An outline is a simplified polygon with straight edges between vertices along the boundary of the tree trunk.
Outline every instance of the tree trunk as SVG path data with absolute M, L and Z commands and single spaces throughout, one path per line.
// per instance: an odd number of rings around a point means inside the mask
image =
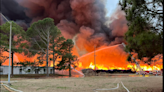
M 69 59 L 69 77 L 71 77 L 71 63 Z
M 48 58 L 49 50 L 48 52 L 49 48 L 49 32 L 48 30 L 47 41 L 47 53 L 46 57 L 47 65 L 46 64 L 47 68 L 47 78 L 49 76 L 48 63 Z
M 54 57 L 55 53 L 54 48 L 54 44 L 53 45 L 53 75 L 55 75 L 55 64 L 54 66 L 55 62 Z M 53 38 L 53 43 L 54 43 L 54 39 Z
M 71 77 L 71 62 L 69 57 L 69 77 Z M 69 49 L 69 54 L 70 52 L 70 47 Z
M 48 46 L 47 49 L 46 61 L 47 65 L 46 63 L 47 71 L 47 78 L 49 76 L 48 65 Z
M 54 63 L 55 65 L 54 56 L 54 52 L 53 54 L 53 75 L 55 75 L 55 66 Z
M 12 61 L 11 59 L 12 63 L 11 73 L 11 77 L 13 77 L 13 68 L 14 70 L 13 62 L 14 56 L 14 52 L 12 50 L 11 55 L 12 59 L 11 57 Z

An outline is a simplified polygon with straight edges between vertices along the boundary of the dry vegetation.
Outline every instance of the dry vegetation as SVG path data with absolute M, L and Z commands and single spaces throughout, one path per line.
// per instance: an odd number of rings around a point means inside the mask
M 1 84 L 0 91 L 1 92 L 8 92 L 10 91 L 6 90 Z
M 116 84 L 119 83 L 122 81 L 125 86 L 126 87 L 128 88 L 130 92 L 163 92 L 163 87 L 162 89 L 163 83 L 162 84 L 163 79 L 162 76 L 141 77 L 137 76 L 135 77 L 123 76 L 91 76 L 93 77 L 77 78 L 53 78 L 53 77 L 41 79 L 19 79 L 21 78 L 13 79 L 11 80 L 16 80 L 19 82 L 12 83 L 12 87 L 16 89 L 21 90 L 24 92 L 94 92 L 94 89 L 109 88 L 114 88 L 118 85 Z M 119 88 L 115 90 L 101 91 L 96 91 L 99 92 L 127 92 L 120 83 L 119 86 Z M 7 80 L 5 79 L 1 78 L 3 79 L 1 80 Z

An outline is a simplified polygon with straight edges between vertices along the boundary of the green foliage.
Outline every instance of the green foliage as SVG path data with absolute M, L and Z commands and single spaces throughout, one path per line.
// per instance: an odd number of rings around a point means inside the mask
M 18 50 L 19 49 L 15 47 L 21 44 L 20 43 L 24 40 L 23 37 L 25 36 L 25 32 L 22 27 L 21 27 L 14 22 L 12 22 L 12 44 L 11 42 L 12 46 L 11 48 L 12 52 L 20 52 L 22 51 Z M 9 47 L 9 43 L 10 31 L 10 24 L 11 23 L 7 22 L 2 25 L 0 25 L 0 39 L 1 49 L 5 49 L 3 50 L 8 51 Z M 15 36 L 17 39 L 14 39 Z
M 53 63 L 53 74 L 55 74 L 55 70 L 54 72 L 55 66 L 55 61 L 59 55 L 62 55 L 60 47 L 61 47 L 63 42 L 66 40 L 62 35 L 60 31 L 60 30 L 57 29 L 56 34 L 55 32 L 56 35 L 51 38 L 53 39 L 50 39 L 50 50 L 51 50 L 50 54 L 54 56 L 51 58 L 50 57 L 50 61 L 54 62 Z
M 40 55 L 41 57 L 45 55 L 46 53 L 46 65 L 48 71 L 49 56 L 49 50 L 50 40 L 54 38 L 55 38 L 55 36 L 59 33 L 60 33 L 57 29 L 54 24 L 54 20 L 51 18 L 46 18 L 42 20 L 40 20 L 38 21 L 33 23 L 28 29 L 26 33 L 27 33 L 27 39 L 30 44 L 29 48 L 27 49 L 33 49 L 38 51 L 33 52 L 35 51 L 28 51 L 31 52 L 27 54 L 30 56 L 32 56 L 36 54 Z M 49 76 L 49 74 L 47 70 L 47 76 Z M 39 56 L 39 60 L 41 60 L 40 58 Z
M 36 54 L 38 54 L 42 55 L 46 54 L 46 50 L 48 46 L 49 48 L 50 40 L 52 40 L 57 35 L 60 33 L 60 30 L 57 29 L 57 27 L 55 27 L 54 22 L 54 20 L 50 18 L 46 18 L 42 20 L 40 20 L 38 21 L 33 23 L 28 29 L 26 33 L 27 34 L 26 39 L 29 43 L 30 44 L 25 43 L 21 44 L 22 47 L 26 46 L 25 48 L 29 49 L 28 53 L 25 53 L 29 55 L 27 56 L 32 56 Z M 30 52 L 30 49 L 34 49 L 32 50 Z M 33 51 L 34 50 L 36 51 Z
M 70 47 L 72 47 L 69 44 L 70 41 L 69 40 L 65 41 L 65 38 L 61 35 L 61 31 L 54 25 L 54 20 L 50 18 L 46 18 L 42 20 L 40 20 L 38 21 L 33 23 L 28 29 L 26 33 L 27 33 L 26 39 L 29 43 L 29 45 L 27 49 L 33 49 L 36 51 L 30 51 L 30 50 L 25 54 L 29 54 L 27 55 L 32 56 L 36 54 L 38 55 L 38 59 L 40 62 L 45 61 L 46 61 L 47 66 L 48 68 L 48 64 L 49 60 L 53 60 L 53 62 L 55 62 L 55 58 L 56 59 L 58 55 L 64 55 L 63 52 L 64 54 L 68 50 L 63 47 L 66 45 Z M 24 43 L 20 45 L 23 47 L 28 46 L 26 45 L 28 44 Z M 53 55 L 53 58 L 49 58 L 49 55 Z M 72 42 L 71 43 L 72 45 Z
M 50 49 L 52 52 L 53 53 L 49 53 L 53 55 L 57 54 L 54 59 L 50 59 L 53 60 L 55 60 L 56 59 L 58 55 L 62 55 L 61 51 L 62 43 L 66 40 L 62 35 L 59 29 L 58 28 L 55 34 L 57 34 L 51 38 L 53 39 L 50 39 Z
M 163 6 L 163 1 L 161 0 L 152 0 L 154 1 L 146 0 L 121 0 L 119 4 L 121 5 L 122 10 L 124 10 L 126 14 L 126 18 L 128 22 L 128 27 L 129 27 L 127 32 L 125 35 L 125 39 L 127 42 L 128 43 L 125 49 L 126 52 L 133 52 L 138 53 L 138 57 L 141 61 L 144 57 L 150 58 L 145 62 L 147 63 L 151 62 L 151 59 L 155 56 L 159 54 L 163 54 L 163 15 L 163 9 L 161 9 Z M 128 57 L 128 61 L 130 61 L 130 57 Z
M 62 55 L 62 61 L 59 61 L 61 62 L 57 65 L 60 70 L 65 69 L 69 69 L 69 76 L 71 76 L 71 67 L 77 68 L 76 67 L 75 63 L 77 60 L 77 56 L 73 55 L 72 54 L 71 52 L 74 45 L 73 41 L 70 39 L 68 39 L 62 43 L 61 51 Z
M 77 60 L 77 56 L 73 55 L 70 53 L 66 53 L 66 54 L 62 56 L 62 61 L 59 61 L 61 62 L 57 65 L 59 69 L 60 70 L 64 70 L 62 69 L 66 70 L 70 68 L 69 65 L 69 63 L 72 67 L 76 68 L 77 66 L 75 64 L 75 60 Z M 71 62 L 70 63 L 70 61 L 71 61 Z
M 9 22 L 3 23 L 5 24 L 0 25 L 0 48 L 3 52 L 0 53 L 6 52 L 5 51 L 9 52 L 9 45 L 10 29 L 10 23 L 11 25 L 11 29 L 12 27 L 11 32 L 12 30 L 11 41 L 11 50 L 13 55 L 15 52 L 20 53 L 24 50 L 21 49 L 16 47 L 19 46 L 22 41 L 24 41 L 25 33 L 25 32 L 22 27 L 21 27 L 14 22 L 11 21 L 9 24 Z M 0 62 L 3 62 L 1 63 L 5 62 L 5 60 L 9 57 L 5 56 L 0 56 L 1 59 Z M 13 65 L 13 57 L 11 57 L 12 59 L 12 67 Z
M 62 45 L 61 49 L 63 49 L 62 53 L 70 53 L 70 52 L 72 49 L 74 45 L 73 41 L 70 39 L 68 39 L 62 43 Z

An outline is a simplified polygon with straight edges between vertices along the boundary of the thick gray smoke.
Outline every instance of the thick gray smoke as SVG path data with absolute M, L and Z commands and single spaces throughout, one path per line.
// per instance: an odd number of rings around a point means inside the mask
M 76 35 L 75 41 L 79 51 L 88 52 L 93 51 L 93 46 L 100 47 L 106 45 L 112 45 L 120 43 L 123 41 L 123 37 L 126 30 L 126 20 L 124 16 L 119 9 L 114 13 L 118 15 L 117 18 L 112 17 L 108 20 L 105 16 L 106 14 L 103 0 L 2 0 L 2 13 L 6 16 L 12 20 L 18 21 L 19 20 L 24 20 L 25 24 L 24 25 L 23 23 L 24 27 L 28 26 L 27 24 L 32 23 L 35 21 L 48 17 L 53 18 L 56 26 L 60 29 L 62 33 L 65 38 L 71 38 L 71 39 Z M 104 24 L 109 20 L 114 20 L 109 24 L 110 28 Z M 22 24 L 21 22 L 20 21 L 18 22 Z
M 15 0 L 1 0 L 1 9 L 0 9 L 3 14 L 4 15 L 11 20 L 15 21 L 20 20 L 22 20 L 26 22 L 27 24 L 31 22 L 31 19 L 27 16 L 26 16 L 25 12 L 25 8 L 17 3 Z

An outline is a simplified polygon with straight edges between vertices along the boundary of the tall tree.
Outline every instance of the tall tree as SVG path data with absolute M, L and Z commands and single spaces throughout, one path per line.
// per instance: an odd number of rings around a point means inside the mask
M 61 71 L 61 69 L 69 69 L 69 77 L 71 77 L 71 70 L 72 66 L 74 68 L 76 68 L 76 62 L 74 61 L 77 61 L 77 56 L 73 55 L 71 52 L 74 45 L 73 41 L 71 39 L 67 39 L 66 41 L 62 43 L 62 48 L 61 46 L 62 51 L 61 49 L 62 57 L 62 61 L 59 61 L 61 62 L 57 65 Z
M 24 40 L 23 38 L 25 34 L 25 32 L 22 27 L 21 27 L 14 22 L 12 22 L 12 34 L 11 53 L 12 64 L 11 73 L 11 77 L 13 74 L 13 63 L 14 53 L 16 52 L 21 53 L 22 51 L 22 50 L 18 48 L 18 47 L 23 40 Z M 4 24 L 0 25 L 0 44 L 1 44 L 0 48 L 4 50 L 2 51 L 6 51 L 9 52 L 9 39 L 10 35 L 9 37 L 10 33 L 10 24 L 11 23 L 7 22 Z
M 60 30 L 58 30 L 57 33 L 59 35 L 54 36 L 50 41 L 50 48 L 52 52 L 51 54 L 53 55 L 53 58 L 51 59 L 53 63 L 53 74 L 55 74 L 55 62 L 58 56 L 62 55 L 61 51 L 60 47 L 61 49 L 62 44 L 65 40 L 65 39 L 61 34 Z
M 34 49 L 39 51 L 35 52 L 31 52 L 31 55 L 35 55 L 36 54 L 40 55 L 40 57 L 44 56 L 46 53 L 46 62 L 47 72 L 47 76 L 49 76 L 48 68 L 49 66 L 48 67 L 49 59 L 49 53 L 50 55 L 49 50 L 50 50 L 49 46 L 50 48 L 50 43 L 51 39 L 52 39 L 58 35 L 58 31 L 55 25 L 54 24 L 54 20 L 51 18 L 46 18 L 42 20 L 40 20 L 38 21 L 33 23 L 27 31 L 27 39 L 30 43 L 28 44 L 30 44 L 29 49 Z
M 120 0 L 120 4 L 123 11 L 124 10 L 126 14 L 126 18 L 128 22 L 128 27 L 129 27 L 127 32 L 125 35 L 125 39 L 127 42 L 128 43 L 125 50 L 127 52 L 134 52 L 138 54 L 138 58 L 143 61 L 150 64 L 152 62 L 151 59 L 155 56 L 159 54 L 163 54 L 163 41 L 163 11 L 162 6 L 163 8 L 163 0 Z M 145 61 L 144 61 L 144 57 L 145 57 L 149 58 Z M 129 60 L 131 60 L 130 58 Z M 130 55 L 131 57 L 131 54 Z

